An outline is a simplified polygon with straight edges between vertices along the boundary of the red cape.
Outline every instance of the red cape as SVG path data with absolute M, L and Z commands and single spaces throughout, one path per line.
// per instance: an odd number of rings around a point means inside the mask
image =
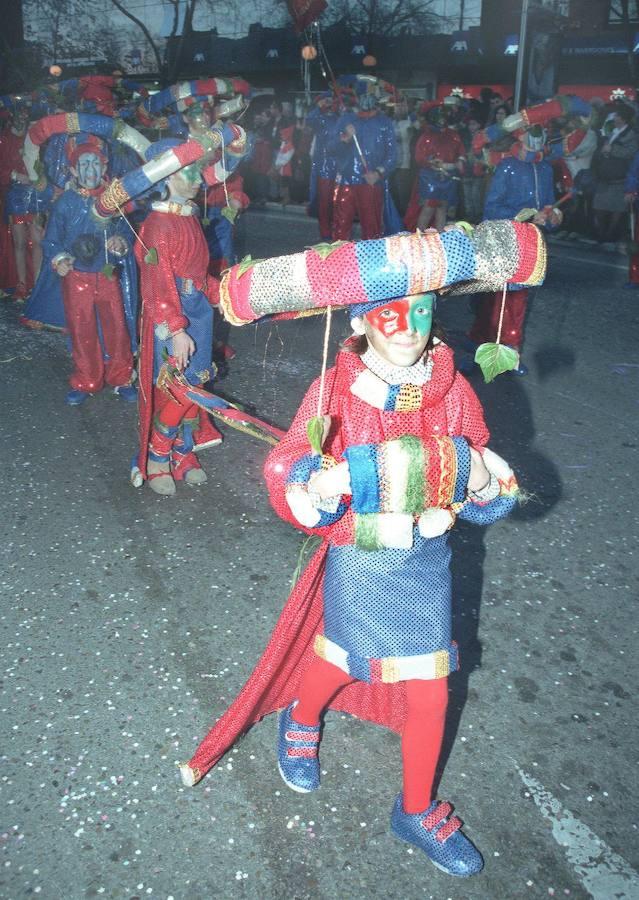
M 322 592 L 327 546 L 326 541 L 316 552 L 296 584 L 286 603 L 264 652 L 253 672 L 232 704 L 213 726 L 201 743 L 189 762 L 195 782 L 201 779 L 251 726 L 268 714 L 287 706 L 296 698 L 301 677 L 314 657 L 313 647 L 316 634 L 323 632 L 323 609 Z M 357 681 L 338 692 L 328 707 L 401 732 L 406 714 L 405 683 L 373 685 Z

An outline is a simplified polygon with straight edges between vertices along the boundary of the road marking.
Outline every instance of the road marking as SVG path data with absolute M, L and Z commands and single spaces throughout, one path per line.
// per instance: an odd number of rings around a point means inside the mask
M 566 856 L 584 887 L 594 900 L 609 900 L 613 897 L 625 900 L 639 900 L 639 874 L 628 863 L 567 809 L 538 781 L 518 767 L 515 762 L 517 770 L 543 817 L 549 820 L 555 840 L 564 849 Z

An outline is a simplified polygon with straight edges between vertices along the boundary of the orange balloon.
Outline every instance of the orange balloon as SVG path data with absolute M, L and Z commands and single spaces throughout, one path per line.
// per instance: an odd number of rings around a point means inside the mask
M 317 50 L 315 46 L 311 44 L 302 47 L 301 54 L 304 60 L 314 60 L 317 56 Z
M 363 57 L 362 64 L 367 67 L 372 67 L 377 64 L 377 60 L 375 56 L 369 54 Z

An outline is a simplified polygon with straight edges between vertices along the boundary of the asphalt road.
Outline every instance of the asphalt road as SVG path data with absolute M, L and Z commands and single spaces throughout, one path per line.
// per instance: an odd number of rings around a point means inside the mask
M 451 800 L 486 859 L 483 873 L 467 882 L 448 877 L 390 834 L 387 820 L 400 782 L 399 740 L 393 733 L 337 714 L 328 714 L 322 748 L 323 787 L 308 797 L 289 792 L 276 771 L 274 716 L 257 725 L 222 763 L 194 789 L 182 788 L 175 762 L 187 758 L 242 685 L 260 654 L 289 589 L 303 538 L 270 511 L 260 473 L 267 446 L 227 428 L 223 445 L 201 454 L 210 481 L 168 500 L 129 485 L 128 466 L 136 444 L 136 409 L 105 391 L 77 409 L 63 404 L 70 365 L 63 336 L 21 329 L 13 303 L 0 307 L 2 443 L 1 588 L 1 898 L 10 898 L 274 898 L 427 898 L 461 900 L 562 897 L 639 898 L 637 819 L 637 420 L 639 293 L 622 291 L 625 259 L 574 246 L 553 246 L 548 281 L 534 298 L 526 337 L 529 377 L 502 376 L 489 386 L 472 376 L 486 409 L 494 448 L 511 462 L 532 498 L 514 517 L 487 530 L 462 526 L 454 533 L 456 632 L 462 648 L 463 671 L 451 679 L 452 702 L 440 796 Z M 261 416 L 285 428 L 321 363 L 322 322 L 304 320 L 234 329 L 230 340 L 239 352 L 218 390 L 252 404 Z M 301 216 L 249 213 L 244 223 L 246 252 L 258 257 L 300 249 L 316 240 L 315 224 Z M 441 303 L 440 317 L 454 342 L 471 320 L 466 299 Z M 347 333 L 347 320 L 336 316 L 331 347 Z

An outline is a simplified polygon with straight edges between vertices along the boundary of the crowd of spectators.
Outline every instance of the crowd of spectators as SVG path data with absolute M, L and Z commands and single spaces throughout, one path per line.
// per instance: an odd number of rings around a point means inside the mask
M 576 116 L 554 119 L 547 130 L 547 147 L 551 147 L 577 133 L 583 135 L 577 147 L 566 146 L 562 157 L 552 160 L 557 198 L 570 194 L 563 204 L 564 220 L 560 236 L 613 249 L 635 231 L 629 220 L 634 204 L 639 163 L 632 169 L 633 160 L 639 149 L 638 124 L 634 104 L 623 98 L 614 102 L 594 99 L 589 121 Z M 405 217 L 423 165 L 425 133 L 434 128 L 453 130 L 458 137 L 456 159 L 440 168 L 456 183 L 445 210 L 445 219 L 463 219 L 473 223 L 481 220 L 486 196 L 495 168 L 488 154 L 473 151 L 473 138 L 478 131 L 492 125 L 500 125 L 513 111 L 512 97 L 504 97 L 489 88 L 483 88 L 478 99 L 465 98 L 451 103 L 425 103 L 414 97 L 403 97 L 383 110 L 394 122 L 397 147 L 397 165 L 389 180 L 392 197 L 401 217 Z M 299 98 L 294 101 L 276 98 L 250 109 L 248 124 L 254 135 L 254 147 L 250 160 L 244 165 L 247 191 L 255 208 L 274 201 L 283 205 L 307 203 L 314 134 L 306 122 L 306 111 Z M 490 147 L 497 153 L 506 152 L 517 138 L 508 133 Z M 427 216 L 418 222 L 423 227 Z

